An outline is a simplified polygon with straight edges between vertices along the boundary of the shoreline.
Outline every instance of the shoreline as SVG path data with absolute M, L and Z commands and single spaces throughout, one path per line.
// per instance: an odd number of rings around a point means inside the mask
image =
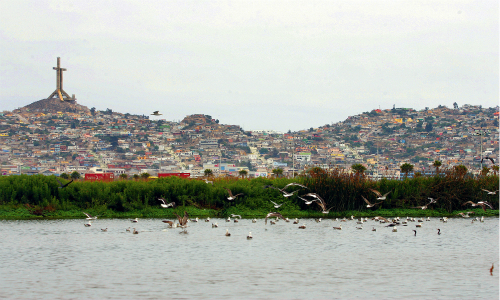
M 70 219 L 76 219 L 87 220 L 83 212 L 84 211 L 92 215 L 99 215 L 98 219 L 126 219 L 141 218 L 164 219 L 177 219 L 174 213 L 181 215 L 186 211 L 192 219 L 197 217 L 201 220 L 208 218 L 228 218 L 231 214 L 240 215 L 244 219 L 251 219 L 255 218 L 260 219 L 264 218 L 271 211 L 255 210 L 249 210 L 239 211 L 234 207 L 219 210 L 209 209 L 199 209 L 192 206 L 178 207 L 174 209 L 148 208 L 141 210 L 125 212 L 118 212 L 110 210 L 97 210 L 93 209 L 85 210 L 57 210 L 44 212 L 43 215 L 36 215 L 25 207 L 21 206 L 14 206 L 2 205 L 0 208 L 0 220 L 47 220 Z M 490 210 L 484 211 L 480 208 L 449 212 L 442 210 L 400 209 L 380 209 L 374 210 L 330 212 L 329 214 L 324 214 L 319 211 L 307 210 L 270 210 L 279 212 L 286 218 L 292 219 L 299 218 L 320 218 L 324 219 L 347 218 L 353 216 L 356 218 L 365 217 L 372 218 L 378 216 L 389 218 L 396 217 L 404 218 L 407 217 L 436 217 L 461 218 L 457 213 L 464 212 L 473 212 L 469 218 L 470 219 L 477 217 L 500 217 L 500 210 Z

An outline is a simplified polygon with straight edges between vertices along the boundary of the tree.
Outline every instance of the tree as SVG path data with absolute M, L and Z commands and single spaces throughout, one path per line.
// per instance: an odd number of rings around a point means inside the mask
M 454 169 L 456 173 L 459 177 L 464 177 L 467 172 L 467 167 L 463 165 L 457 165 L 459 166 L 455 166 Z
M 243 169 L 239 171 L 239 174 L 242 178 L 247 176 L 248 172 L 247 170 Z
M 96 108 L 94 107 L 93 106 L 90 110 L 92 116 L 95 116 Z
M 483 176 L 487 176 L 488 172 L 489 174 L 490 168 L 486 166 L 483 166 L 482 170 L 481 171 L 481 175 Z
M 428 122 L 425 127 L 425 131 L 429 132 L 433 130 L 433 126 L 431 122 Z
M 436 169 L 436 175 L 440 174 L 439 173 L 439 168 L 442 164 L 441 161 L 435 160 L 433 164 L 433 165 Z
M 76 179 L 82 178 L 81 177 L 81 176 L 79 172 L 75 171 L 73 171 L 70 176 L 71 178 L 75 180 Z
M 493 171 L 495 176 L 496 176 L 499 170 L 499 166 L 495 165 L 494 164 L 491 168 Z
M 204 175 L 207 177 L 209 177 L 213 176 L 213 171 L 210 169 L 205 169 L 204 171 Z
M 146 172 L 143 173 L 139 176 L 143 179 L 148 179 L 150 176 L 150 174 Z
M 119 175 L 120 179 L 125 180 L 129 177 L 128 176 L 127 174 L 121 174 Z
M 279 168 L 276 168 L 272 170 L 272 173 L 277 177 L 279 177 L 283 175 L 283 169 Z
M 355 172 L 357 175 L 364 175 L 364 171 L 366 171 L 366 167 L 365 167 L 361 164 L 357 163 L 359 164 L 353 164 L 351 167 Z
M 71 178 L 70 177 L 67 173 L 62 173 L 61 175 L 60 173 L 60 178 L 67 179 Z
M 137 180 L 140 176 L 138 174 L 134 174 L 133 177 L 134 180 Z
M 414 167 L 413 165 L 408 163 L 404 163 L 404 164 L 400 166 L 401 171 L 404 173 L 405 173 L 405 178 L 409 177 L 408 176 L 408 173 L 412 171 L 413 171 Z

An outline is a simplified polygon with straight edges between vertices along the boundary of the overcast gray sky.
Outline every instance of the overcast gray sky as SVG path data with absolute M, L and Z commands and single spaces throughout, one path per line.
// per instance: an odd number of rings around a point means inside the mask
M 55 73 L 56 57 L 61 57 L 62 66 L 68 69 L 64 74 L 64 90 L 70 94 L 76 94 L 78 103 L 101 110 L 111 109 L 122 113 L 147 114 L 158 109 L 166 120 L 181 120 L 187 115 L 201 113 L 219 119 L 221 123 L 242 125 L 245 130 L 270 129 L 282 131 L 307 129 L 343 120 L 350 116 L 377 108 L 408 107 L 418 109 L 443 105 L 479 104 L 487 107 L 499 105 L 499 0 L 465 1 L 461 0 L 311 1 L 135 1 L 43 1 L 1 0 L 0 5 L 0 110 L 12 110 L 49 96 L 55 88 Z

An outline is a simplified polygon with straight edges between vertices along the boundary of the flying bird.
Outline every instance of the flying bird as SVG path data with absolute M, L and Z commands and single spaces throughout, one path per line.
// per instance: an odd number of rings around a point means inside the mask
M 471 204 L 473 208 L 474 207 L 479 206 L 480 206 L 485 212 L 487 207 L 488 208 L 493 209 L 493 208 L 492 204 L 486 201 L 480 201 L 476 203 L 475 203 L 471 201 L 468 201 L 464 203 L 461 205 Z
M 265 223 L 267 226 L 267 219 L 270 217 L 275 217 L 280 218 L 284 220 L 286 219 L 279 213 L 277 212 L 271 212 L 267 214 L 265 218 Z
M 427 204 L 423 206 L 411 207 L 414 208 L 419 208 L 423 210 L 427 209 L 428 207 L 428 205 L 436 203 L 437 199 L 434 199 L 429 197 L 428 199 L 431 201 Z
M 279 190 L 283 195 L 285 197 L 289 197 L 293 195 L 295 193 L 299 191 L 300 190 L 296 190 L 291 192 L 287 192 L 286 189 L 290 186 L 299 186 L 307 189 L 307 187 L 301 184 L 295 183 L 290 183 L 286 185 L 281 189 L 271 185 L 266 185 L 262 188 L 271 188 Z
M 271 200 L 269 200 L 273 203 L 274 207 L 274 208 L 278 208 L 282 206 L 283 204 L 284 203 L 278 204 L 275 202 Z
M 464 213 L 462 212 L 457 214 L 457 215 L 461 215 L 463 218 L 467 218 L 471 217 L 468 215 L 475 212 L 468 212 Z
M 325 214 L 329 213 L 329 212 L 331 208 L 326 209 L 326 203 L 318 194 L 314 193 L 309 193 L 303 196 L 306 197 L 306 196 L 311 197 L 317 199 L 316 203 L 321 207 L 322 211 L 322 213 L 326 213 Z
M 150 115 L 154 115 L 156 116 L 163 115 L 158 112 L 160 111 L 155 111 Z
M 169 220 L 164 220 L 161 222 L 169 224 L 169 228 L 176 228 L 176 224 L 173 224 L 175 223 Z
M 187 227 L 187 223 L 189 219 L 188 213 L 186 212 L 184 212 L 184 216 L 181 218 L 178 214 L 174 213 L 176 216 L 179 222 L 179 224 L 181 228 L 185 228 Z
M 303 198 L 299 196 L 297 197 L 299 198 L 304 201 L 305 201 L 305 204 L 308 205 L 312 204 L 314 202 L 319 200 L 317 199 L 315 199 L 311 200 Z
M 174 208 L 175 206 L 175 202 L 171 202 L 167 204 L 164 198 L 157 198 L 159 199 L 156 199 L 164 203 L 160 204 L 162 208 L 167 208 L 171 207 Z
M 372 208 L 381 203 L 383 203 L 383 201 L 382 201 L 372 204 L 368 201 L 365 197 L 361 196 L 366 203 L 367 203 L 366 207 L 368 208 Z
M 242 218 L 241 215 L 231 214 L 230 216 L 233 218 L 239 217 L 241 219 Z
M 223 189 L 226 189 L 228 191 L 229 195 L 230 196 L 226 198 L 231 201 L 232 200 L 233 200 L 237 197 L 241 195 L 243 195 L 243 193 L 238 193 L 240 194 L 233 195 L 230 189 L 226 188 Z
M 490 160 L 494 165 L 495 163 L 494 159 L 488 156 L 485 157 L 481 159 L 481 163 L 483 163 L 483 160 Z
M 373 189 L 370 189 L 370 191 L 374 192 L 378 197 L 377 196 L 377 200 L 386 200 L 386 197 L 391 191 L 388 192 L 383 195 L 378 191 Z
M 490 191 L 485 189 L 481 189 L 486 192 L 487 192 L 488 195 L 495 195 L 499 190 L 494 191 Z
M 98 214 L 97 216 L 93 216 L 85 212 L 82 212 L 88 217 L 85 219 L 90 220 L 95 220 L 98 218 Z
M 62 184 L 56 177 L 56 179 L 60 185 L 58 188 L 64 188 L 66 187 L 73 182 L 73 179 L 69 182 L 65 184 Z

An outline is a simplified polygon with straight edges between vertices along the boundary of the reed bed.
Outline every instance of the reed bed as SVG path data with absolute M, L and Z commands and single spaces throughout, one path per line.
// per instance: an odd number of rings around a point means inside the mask
M 64 188 L 60 188 L 55 176 L 34 175 L 6 176 L 0 177 L 0 218 L 61 217 L 81 216 L 82 210 L 108 217 L 173 217 L 175 212 L 180 213 L 187 211 L 193 216 L 204 217 L 226 217 L 233 213 L 249 218 L 265 216 L 269 211 L 278 211 L 290 217 L 342 217 L 350 214 L 359 216 L 378 215 L 385 211 L 413 211 L 413 215 L 419 214 L 429 216 L 436 214 L 450 215 L 458 211 L 470 210 L 470 206 L 462 204 L 468 201 L 486 201 L 491 202 L 498 215 L 498 195 L 488 195 L 481 189 L 498 190 L 500 177 L 494 175 L 475 178 L 451 171 L 444 171 L 440 176 L 422 177 L 400 180 L 383 179 L 379 181 L 372 181 L 360 174 L 347 173 L 339 169 L 329 170 L 314 169 L 307 174 L 294 178 L 256 178 L 252 179 L 222 178 L 213 179 L 214 184 L 208 184 L 203 180 L 173 177 L 145 180 L 119 180 L 112 182 L 100 182 L 76 181 Z M 309 188 L 305 189 L 295 186 L 288 187 L 289 191 L 300 189 L 297 194 L 303 195 L 310 192 L 319 194 L 331 209 L 328 215 L 323 214 L 315 203 L 308 205 L 296 196 L 285 198 L 278 189 L 264 188 L 268 184 L 281 188 L 292 182 L 301 183 Z M 370 189 L 378 190 L 383 194 L 390 191 L 386 199 L 375 211 L 367 209 L 361 195 L 373 203 L 377 201 L 375 195 Z M 160 209 L 158 200 L 159 196 L 179 206 L 173 209 Z M 437 203 L 431 205 L 427 211 L 419 211 L 411 208 L 427 204 L 429 197 L 437 199 Z M 228 201 L 226 188 L 230 189 L 234 194 L 244 193 L 233 201 Z M 270 200 L 284 204 L 278 209 L 274 208 Z

